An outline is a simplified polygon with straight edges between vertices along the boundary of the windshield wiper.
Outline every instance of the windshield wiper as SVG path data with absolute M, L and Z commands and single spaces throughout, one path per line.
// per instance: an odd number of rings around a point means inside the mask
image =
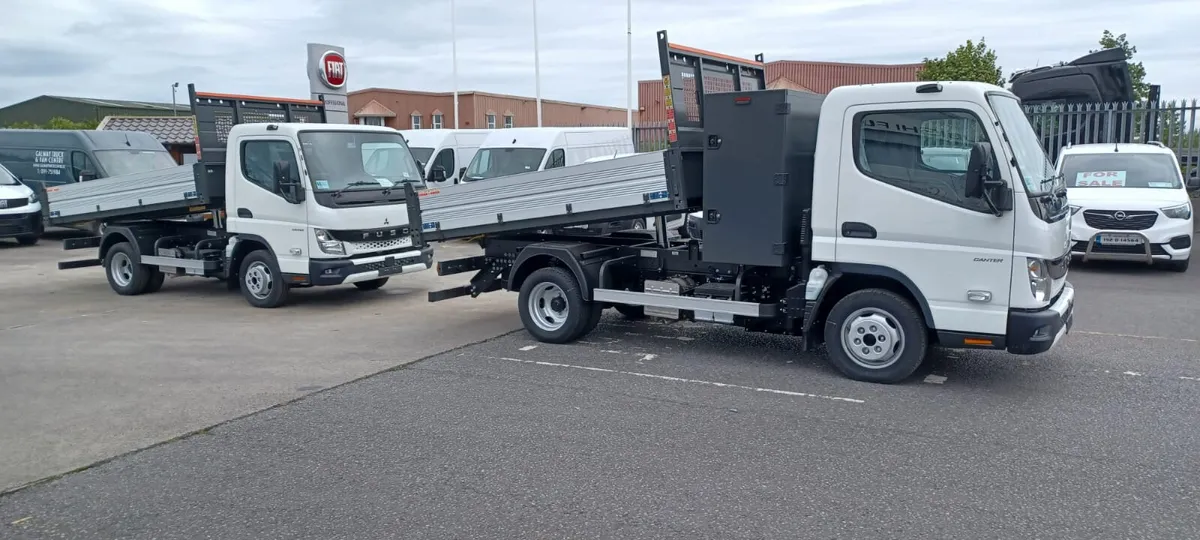
M 335 198 L 340 196 L 343 192 L 347 191 L 350 187 L 367 185 L 374 186 L 379 186 L 380 184 L 374 181 L 354 181 L 349 183 L 342 188 L 333 193 L 331 196 Z

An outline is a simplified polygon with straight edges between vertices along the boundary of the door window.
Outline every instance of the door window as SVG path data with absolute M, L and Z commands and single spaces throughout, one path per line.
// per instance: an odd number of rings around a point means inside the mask
M 273 193 L 278 193 L 278 187 L 274 172 L 274 164 L 281 161 L 288 163 L 293 174 L 298 174 L 298 166 L 293 147 L 290 142 L 279 140 L 257 140 L 242 142 L 241 161 L 241 166 L 243 174 L 251 183 Z
M 962 110 L 911 110 L 907 111 L 880 111 L 860 114 L 855 118 L 856 164 L 862 173 L 877 181 L 952 205 L 981 212 L 990 212 L 990 208 L 982 199 L 966 197 L 964 179 L 971 147 L 978 142 L 990 142 L 983 125 L 973 113 Z
M 565 166 L 565 153 L 563 149 L 554 149 L 550 155 L 545 169 L 550 169 Z
M 442 167 L 445 171 L 446 176 L 448 179 L 454 175 L 455 171 L 454 151 L 451 147 L 440 151 L 429 170 L 431 174 L 433 167 Z
M 94 179 L 97 172 L 89 157 L 85 153 L 78 151 L 73 151 L 71 155 L 71 164 L 73 172 L 73 179 L 77 181 L 84 172 L 88 173 L 92 176 L 86 179 Z

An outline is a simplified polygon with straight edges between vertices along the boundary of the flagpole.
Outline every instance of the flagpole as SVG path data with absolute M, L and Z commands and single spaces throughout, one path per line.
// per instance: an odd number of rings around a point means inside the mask
M 455 129 L 460 129 L 459 110 L 459 97 L 457 79 L 457 59 L 455 1 L 450 0 L 451 22 L 452 56 L 452 83 L 453 89 L 454 125 Z
M 537 112 L 537 123 L 538 127 L 542 127 L 542 104 L 540 90 L 540 65 L 538 45 L 537 14 L 537 0 L 532 0 L 533 12 L 534 51 L 535 71 L 535 89 Z
M 626 91 L 627 95 L 627 127 L 633 129 L 633 108 L 634 94 L 632 62 L 632 0 L 627 0 L 627 87 Z

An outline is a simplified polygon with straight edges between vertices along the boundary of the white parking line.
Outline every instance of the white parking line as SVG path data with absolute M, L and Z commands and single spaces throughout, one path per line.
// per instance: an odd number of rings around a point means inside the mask
M 678 382 L 703 385 L 724 388 L 747 390 L 796 397 L 803 397 L 861 404 L 866 402 L 863 400 L 844 397 L 823 395 L 741 385 L 659 375 L 586 366 L 519 359 L 506 357 L 486 357 L 492 359 L 541 366 L 563 368 L 568 368 L 581 370 L 654 379 L 673 382 Z
M 1152 336 L 1136 335 L 1116 333 L 1085 331 L 1076 331 L 1072 333 L 1092 335 L 1141 339 L 1156 340 L 1178 341 L 1192 343 L 1200 343 L 1198 339 Z
M 923 382 L 931 384 L 944 384 L 948 377 L 932 374 L 930 374 L 925 378 Z
M 537 348 L 537 345 L 529 345 L 518 348 L 521 351 L 527 351 L 532 350 Z
M 1178 378 L 1182 380 L 1195 381 L 1200 382 L 1200 377 L 1194 377 L 1181 376 Z

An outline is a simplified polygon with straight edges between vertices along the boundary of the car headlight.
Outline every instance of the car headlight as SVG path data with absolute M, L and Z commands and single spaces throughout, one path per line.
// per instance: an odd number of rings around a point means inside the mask
M 1081 209 L 1081 207 L 1076 205 L 1068 205 L 1068 207 L 1072 216 L 1078 213 Z
M 1192 210 L 1190 202 L 1175 206 L 1163 208 L 1161 210 L 1166 217 L 1176 219 L 1189 219 L 1192 215 Z
M 345 248 L 343 242 L 336 239 L 327 231 L 322 229 L 313 229 L 320 249 L 323 253 L 333 255 L 345 255 Z
M 1052 285 L 1052 280 L 1050 276 L 1046 261 L 1036 258 L 1027 258 L 1027 266 L 1031 293 L 1037 302 L 1044 302 L 1048 300 L 1050 296 Z

